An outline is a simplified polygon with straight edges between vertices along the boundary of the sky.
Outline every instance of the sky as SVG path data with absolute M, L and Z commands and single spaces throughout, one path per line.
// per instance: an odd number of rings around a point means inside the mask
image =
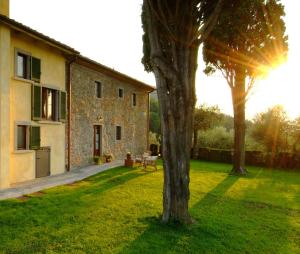
M 86 0 L 82 1 L 76 0 L 10 0 L 10 17 L 20 22 L 78 50 L 81 54 L 103 64 L 142 81 L 155 86 L 155 82 L 153 74 L 145 72 L 141 63 L 142 53 L 142 43 L 141 10 L 142 0 Z M 285 21 L 289 38 L 289 57 L 288 62 L 272 72 L 266 80 L 257 81 L 246 107 L 246 115 L 249 120 L 259 113 L 277 104 L 283 104 L 291 119 L 300 116 L 300 84 L 298 70 L 300 55 L 300 46 L 299 20 L 300 0 L 282 0 L 286 13 Z M 197 104 L 218 105 L 223 112 L 232 115 L 232 106 L 230 90 L 222 75 L 218 73 L 208 77 L 203 73 L 204 65 L 200 48 L 196 82 Z

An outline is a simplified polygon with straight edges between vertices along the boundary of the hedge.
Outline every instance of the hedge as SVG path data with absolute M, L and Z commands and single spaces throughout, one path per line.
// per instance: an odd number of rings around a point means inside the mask
M 245 161 L 246 165 L 255 166 L 261 166 L 278 168 L 289 169 L 300 169 L 300 155 L 298 154 L 283 152 L 277 153 L 274 157 L 269 153 L 265 153 L 261 151 L 246 151 L 245 157 Z M 198 148 L 198 154 L 196 158 L 197 159 L 209 161 L 228 163 L 232 163 L 233 150 L 218 149 L 210 148 Z

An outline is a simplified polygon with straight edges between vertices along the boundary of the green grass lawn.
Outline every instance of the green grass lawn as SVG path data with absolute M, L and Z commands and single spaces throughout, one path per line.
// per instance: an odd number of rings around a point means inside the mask
M 77 183 L 49 189 L 38 195 L 32 195 L 27 198 L 0 201 L 0 253 L 191 253 L 300 253 L 300 172 L 288 172 L 248 167 L 250 174 L 246 177 L 228 176 L 231 165 L 193 161 L 191 171 L 191 185 L 190 212 L 197 222 L 193 225 L 184 227 L 177 225 L 162 225 L 158 219 L 162 209 L 162 190 L 163 176 L 161 166 L 158 172 L 144 172 L 139 168 L 130 169 L 122 167 L 107 171 Z

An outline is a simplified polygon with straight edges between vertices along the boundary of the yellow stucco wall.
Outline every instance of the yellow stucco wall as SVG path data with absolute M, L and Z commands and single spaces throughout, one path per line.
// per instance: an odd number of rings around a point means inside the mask
M 53 88 L 65 91 L 65 58 L 59 52 L 48 46 L 23 34 L 18 34 L 12 33 L 11 37 L 10 54 L 10 93 L 10 150 L 11 154 L 10 167 L 10 183 L 21 182 L 35 178 L 35 151 L 16 151 L 15 147 L 16 125 L 17 122 L 29 122 L 33 125 L 39 125 L 41 129 L 41 146 L 49 146 L 51 150 L 50 170 L 52 175 L 65 172 L 65 124 L 59 122 L 31 121 L 31 89 L 32 83 L 31 81 L 19 79 L 15 77 L 15 49 L 30 53 L 33 56 L 41 59 L 41 84 Z
M 9 146 L 10 142 L 9 138 L 10 134 L 10 129 L 9 125 L 10 119 L 10 89 L 9 82 L 10 78 L 9 71 L 9 65 L 8 65 L 10 57 L 9 53 L 10 39 L 10 30 L 6 27 L 0 24 L 0 189 L 9 187 L 9 171 L 10 157 Z
M 0 0 L 0 14 L 7 16 L 9 16 L 9 0 Z

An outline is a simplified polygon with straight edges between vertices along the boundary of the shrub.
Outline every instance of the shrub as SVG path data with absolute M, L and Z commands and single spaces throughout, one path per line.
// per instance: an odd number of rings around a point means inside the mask
M 274 156 L 270 153 L 265 153 L 261 151 L 246 151 L 245 157 L 245 161 L 246 165 L 257 166 L 267 166 L 275 168 L 290 169 L 300 169 L 300 155 L 292 153 L 282 152 L 279 153 Z M 209 161 L 228 163 L 232 163 L 233 150 L 224 149 L 206 148 L 199 148 L 198 159 Z
M 215 127 L 215 128 L 204 131 L 200 131 L 198 137 L 198 143 L 200 147 L 212 147 L 218 149 L 232 149 L 233 145 L 233 132 L 232 130 L 228 131 L 223 127 Z
M 93 159 L 94 163 L 98 165 L 102 164 L 101 157 L 97 156 L 94 156 Z
M 198 152 L 199 159 L 203 159 L 204 160 L 218 162 L 231 163 L 232 161 L 232 150 L 219 149 L 211 148 L 199 148 L 199 154 Z

